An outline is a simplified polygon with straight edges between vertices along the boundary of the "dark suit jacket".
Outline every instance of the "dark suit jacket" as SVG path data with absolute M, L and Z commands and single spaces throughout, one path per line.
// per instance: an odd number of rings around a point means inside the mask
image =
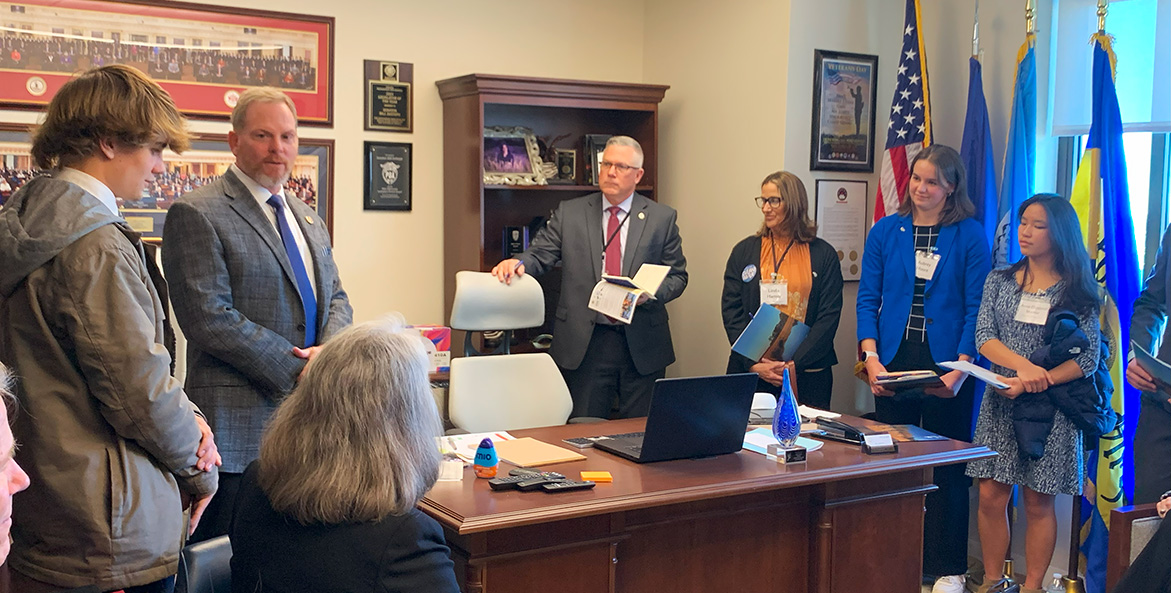
M 208 418 L 224 461 L 221 471 L 240 473 L 258 455 L 260 438 L 266 422 L 283 396 L 292 390 L 305 362 L 294 356 L 291 349 L 304 343 L 305 321 L 295 278 L 279 235 L 245 185 L 229 170 L 223 177 L 184 196 L 169 208 L 164 232 L 163 263 L 177 320 L 188 341 L 186 392 Z M 352 311 L 338 275 L 324 221 L 309 207 L 295 198 L 286 200 L 312 252 L 318 303 L 317 335 L 321 344 L 352 322 Z
M 1164 362 L 1171 360 L 1171 342 L 1167 320 L 1171 295 L 1171 241 L 1171 226 L 1163 236 L 1154 265 L 1142 291 L 1134 304 L 1134 311 L 1132 315 L 1130 335 L 1132 340 Z M 1166 411 L 1171 412 L 1171 405 L 1166 400 L 1166 396 L 1157 393 L 1143 392 L 1142 397 L 1162 407 Z M 1155 344 L 1160 345 L 1156 354 Z
M 813 276 L 805 321 L 811 330 L 793 357 L 798 371 L 831 367 L 838 362 L 834 348 L 834 340 L 839 323 L 842 305 L 843 278 L 836 250 L 824 239 L 816 238 L 810 243 L 810 257 Z M 760 305 L 760 270 L 748 281 L 743 280 L 743 270 L 750 264 L 759 268 L 762 238 L 758 236 L 751 236 L 738 243 L 733 249 L 726 266 L 722 299 L 722 315 L 729 343 L 733 344 L 748 325 Z M 732 351 L 729 359 L 727 373 L 744 373 L 756 362 Z
M 932 279 L 927 281 L 924 294 L 928 341 L 935 362 L 956 360 L 960 353 L 976 358 L 975 330 L 984 284 L 991 268 L 989 250 L 983 229 L 974 219 L 969 218 L 941 228 L 936 243 L 939 261 Z M 901 344 L 911 309 L 915 283 L 915 255 L 912 216 L 895 215 L 884 217 L 871 228 L 867 238 L 857 299 L 857 337 L 859 341 L 869 338 L 877 340 L 879 358 L 883 365 L 889 364 Z
M 592 335 L 597 313 L 587 307 L 593 286 L 601 279 L 604 238 L 602 228 L 602 193 L 595 194 L 561 202 L 546 226 L 539 232 L 525 252 L 518 257 L 524 264 L 527 273 L 540 275 L 562 262 L 561 298 L 555 315 L 554 336 L 550 354 L 561 368 L 576 370 L 583 359 Z M 623 254 L 623 275 L 633 276 L 643 263 L 667 265 L 672 269 L 655 294 L 656 299 L 639 306 L 625 334 L 632 358 L 638 373 L 649 374 L 663 369 L 675 360 L 665 304 L 680 295 L 687 285 L 688 277 L 674 210 L 636 193 L 633 198 L 629 217 L 626 248 Z
M 231 562 L 232 590 L 243 593 L 270 592 L 360 593 L 365 592 L 393 593 L 457 593 L 458 589 L 449 550 L 438 522 L 416 509 L 403 516 L 389 516 L 377 522 L 303 526 L 289 516 L 276 512 L 257 482 L 258 463 L 253 463 L 244 474 L 237 499 L 230 535 L 233 553 Z

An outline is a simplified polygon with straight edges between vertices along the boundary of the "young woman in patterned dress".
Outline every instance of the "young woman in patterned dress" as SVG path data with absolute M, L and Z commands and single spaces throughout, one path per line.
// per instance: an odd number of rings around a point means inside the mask
M 1039 592 L 1054 551 L 1057 521 L 1054 511 L 1055 494 L 1081 495 L 1084 467 L 1081 433 L 1064 414 L 1057 413 L 1040 460 L 1019 455 L 1012 422 L 1013 400 L 1023 393 L 1040 393 L 1053 386 L 1093 374 L 1099 358 L 1099 299 L 1076 213 L 1065 197 L 1041 193 L 1024 202 L 1019 210 L 1018 240 L 1023 258 L 1011 266 L 993 271 L 986 281 L 976 329 L 976 345 L 1010 387 L 1001 391 L 987 387 L 977 421 L 973 442 L 994 449 L 999 456 L 968 463 L 967 475 L 979 479 L 978 527 L 986 576 L 980 591 L 997 590 L 1003 583 L 1002 567 L 1009 545 L 1008 503 L 1015 485 L 1022 486 L 1026 518 L 1026 578 L 1021 593 Z M 1028 356 L 1045 344 L 1043 334 L 1050 308 L 1071 309 L 1090 343 L 1077 357 L 1049 370 L 1030 363 Z

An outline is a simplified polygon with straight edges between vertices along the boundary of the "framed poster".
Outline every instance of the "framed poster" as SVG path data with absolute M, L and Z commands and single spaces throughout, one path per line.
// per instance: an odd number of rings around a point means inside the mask
M 235 160 L 224 135 L 197 135 L 190 149 L 179 155 L 169 151 L 164 152 L 165 172 L 155 178 L 138 199 L 117 198 L 120 212 L 134 230 L 142 234 L 145 242 L 161 242 L 166 213 L 175 200 L 184 194 L 222 175 Z M 303 139 L 289 179 L 284 186 L 287 198 L 297 197 L 317 211 L 332 236 L 333 140 Z M 19 186 L 45 173 L 33 165 L 29 150 L 29 126 L 0 124 L 0 207 Z
M 7 8 L 0 39 L 0 108 L 42 109 L 62 85 L 76 73 L 94 67 L 116 63 L 134 66 L 158 82 L 174 99 L 178 108 L 189 116 L 210 119 L 227 119 L 241 91 L 251 86 L 272 86 L 284 90 L 295 102 L 300 124 L 332 126 L 333 46 L 334 18 L 162 0 L 24 0 Z
M 364 145 L 364 210 L 390 210 L 411 211 L 412 173 L 412 145 L 408 143 L 378 142 L 366 141 Z
M 862 257 L 865 244 L 865 230 L 868 184 L 864 181 L 834 180 L 818 179 L 816 183 L 815 200 L 815 220 L 818 225 L 817 235 L 832 245 L 836 250 L 840 262 L 843 279 L 847 281 L 856 281 L 860 279 Z
M 810 160 L 810 170 L 873 172 L 875 144 L 874 139 L 878 56 L 819 50 L 815 50 L 813 93 L 812 133 Z

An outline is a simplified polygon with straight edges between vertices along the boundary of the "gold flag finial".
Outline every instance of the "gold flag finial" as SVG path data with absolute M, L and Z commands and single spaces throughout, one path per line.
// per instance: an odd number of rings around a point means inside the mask
M 1104 35 L 1105 33 L 1105 23 L 1108 7 L 1108 0 L 1098 0 L 1097 4 L 1098 6 L 1097 10 L 1098 22 L 1098 33 Z
M 1035 42 L 1036 24 L 1036 0 L 1026 0 L 1025 14 L 1026 22 L 1026 35 L 1030 47 L 1032 48 Z

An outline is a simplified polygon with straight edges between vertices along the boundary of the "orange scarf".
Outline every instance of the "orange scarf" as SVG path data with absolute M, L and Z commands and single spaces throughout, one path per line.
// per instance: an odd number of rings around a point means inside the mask
M 809 296 L 812 285 L 812 274 L 809 245 L 786 239 L 775 239 L 770 236 L 762 236 L 760 263 L 760 278 L 762 283 L 769 283 L 773 281 L 775 271 L 777 281 L 783 280 L 787 282 L 787 304 L 782 306 L 773 305 L 794 320 L 804 322 L 807 312 Z

